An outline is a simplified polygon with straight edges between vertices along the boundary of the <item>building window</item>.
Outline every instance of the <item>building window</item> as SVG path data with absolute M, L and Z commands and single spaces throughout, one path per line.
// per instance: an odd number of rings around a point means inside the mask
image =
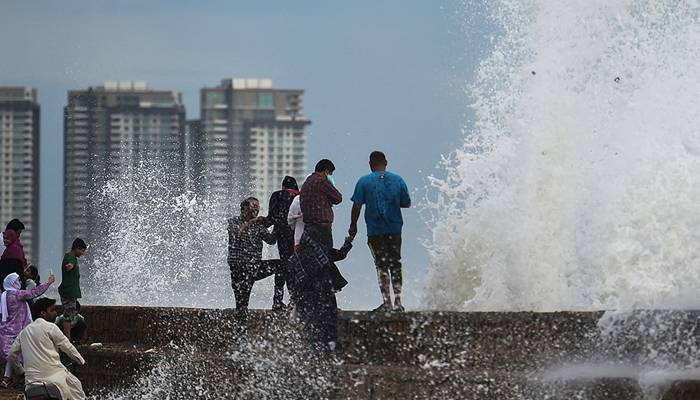
M 274 109 L 274 101 L 273 94 L 271 93 L 258 93 L 257 98 L 257 104 L 258 108 L 269 109 Z
M 225 103 L 224 97 L 224 93 L 219 91 L 207 91 L 205 95 L 205 102 L 207 106 L 212 106 L 210 105 Z

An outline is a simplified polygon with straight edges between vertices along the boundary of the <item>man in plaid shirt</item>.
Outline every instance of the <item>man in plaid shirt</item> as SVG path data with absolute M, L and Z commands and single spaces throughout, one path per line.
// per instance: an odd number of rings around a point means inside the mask
M 308 232 L 310 236 L 320 244 L 326 252 L 333 247 L 332 232 L 332 224 L 335 217 L 331 206 L 340 204 L 342 201 L 342 195 L 335 187 L 333 175 L 335 168 L 334 164 L 328 159 L 324 159 L 319 161 L 316 165 L 314 173 L 308 177 L 302 187 L 300 195 L 300 204 L 306 231 Z
M 259 209 L 259 201 L 252 196 L 240 204 L 241 214 L 228 220 L 229 243 L 228 263 L 231 273 L 232 286 L 236 303 L 237 316 L 241 324 L 240 328 L 245 330 L 245 322 L 247 318 L 249 300 L 252 289 L 254 283 L 282 270 L 280 260 L 262 260 L 263 241 L 271 245 L 276 243 L 276 237 L 267 229 L 271 224 L 266 217 L 258 217 Z

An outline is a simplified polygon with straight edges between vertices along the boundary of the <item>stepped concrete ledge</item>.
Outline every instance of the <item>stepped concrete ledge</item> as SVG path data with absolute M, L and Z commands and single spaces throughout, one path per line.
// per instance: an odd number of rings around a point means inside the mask
M 87 391 L 102 398 L 139 398 L 148 393 L 160 393 L 162 398 L 249 398 L 430 399 L 434 398 L 487 399 L 700 399 L 700 373 L 692 368 L 700 342 L 700 313 L 696 311 L 640 311 L 607 315 L 602 312 L 560 312 L 546 313 L 524 312 L 427 312 L 381 313 L 341 311 L 338 316 L 341 351 L 336 359 L 326 360 L 304 354 L 305 345 L 298 338 L 298 325 L 290 322 L 286 316 L 268 311 L 251 310 L 246 340 L 234 337 L 233 310 L 107 306 L 84 306 L 81 311 L 89 325 L 89 343 L 79 347 L 89 364 L 76 370 Z

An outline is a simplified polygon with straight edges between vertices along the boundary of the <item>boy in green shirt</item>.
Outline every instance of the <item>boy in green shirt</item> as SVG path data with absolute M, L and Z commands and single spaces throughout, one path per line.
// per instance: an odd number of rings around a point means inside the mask
M 80 303 L 76 301 L 76 313 L 71 322 L 72 324 L 70 341 L 73 343 L 81 343 L 85 342 L 87 335 L 87 326 L 84 317 L 80 313 Z M 65 319 L 63 315 L 56 317 L 55 324 L 62 330 L 64 326 Z
M 87 247 L 86 243 L 81 238 L 76 238 L 72 244 L 71 251 L 65 254 L 61 265 L 62 281 L 58 289 L 63 308 L 63 331 L 67 338 L 71 339 L 71 327 L 73 319 L 77 313 L 77 300 L 81 298 L 80 281 L 80 276 L 78 260 L 85 252 Z

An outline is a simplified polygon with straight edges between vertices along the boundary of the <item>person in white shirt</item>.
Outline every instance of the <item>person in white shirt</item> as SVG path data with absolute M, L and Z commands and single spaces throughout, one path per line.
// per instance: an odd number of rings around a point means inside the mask
M 296 196 L 293 200 L 289 210 L 288 215 L 287 221 L 290 226 L 294 231 L 294 245 L 295 251 L 298 247 L 305 227 L 301 210 L 300 203 L 300 196 Z
M 57 314 L 54 299 L 40 298 L 34 304 L 32 311 L 36 319 L 22 331 L 13 344 L 9 356 L 9 360 L 17 370 L 25 374 L 25 385 L 44 382 L 56 384 L 64 400 L 82 400 L 86 398 L 81 383 L 77 377 L 70 373 L 60 360 L 59 350 L 64 352 L 73 360 L 80 365 L 85 365 L 85 361 L 77 350 L 63 333 L 54 323 Z M 23 367 L 19 361 L 20 353 L 23 360 Z

